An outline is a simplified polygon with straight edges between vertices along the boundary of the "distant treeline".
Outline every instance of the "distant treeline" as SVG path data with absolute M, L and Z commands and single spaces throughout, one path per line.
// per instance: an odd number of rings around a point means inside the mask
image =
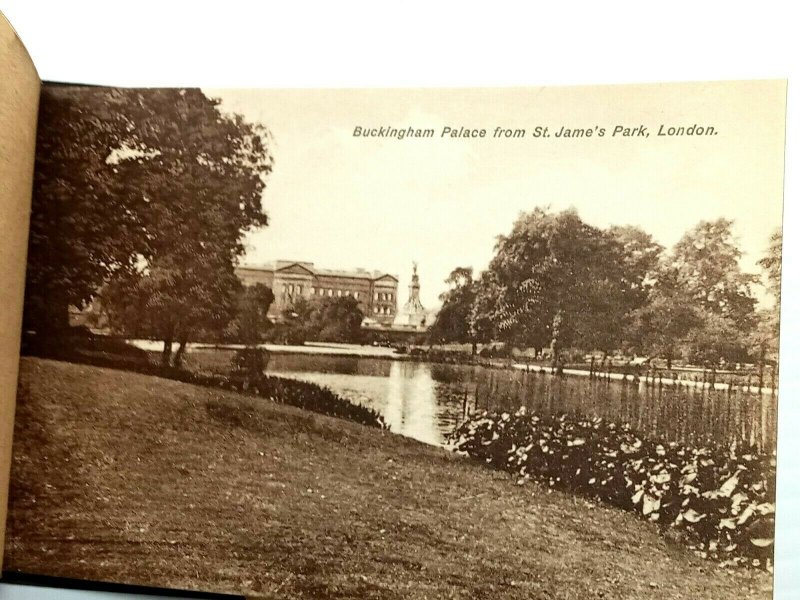
M 509 347 L 528 348 L 558 364 L 571 357 L 594 351 L 604 355 L 616 353 L 664 358 L 669 369 L 676 358 L 698 365 L 777 360 L 780 289 L 781 234 L 774 232 L 760 264 L 765 273 L 768 288 L 775 298 L 774 308 L 757 310 L 753 289 L 760 277 L 740 270 L 741 253 L 734 240 L 731 220 L 701 221 L 669 251 L 653 240 L 651 235 L 633 226 L 613 226 L 603 230 L 585 223 L 573 209 L 557 213 L 541 207 L 520 216 L 509 234 L 499 237 L 491 264 L 477 277 L 471 268 L 455 268 L 446 281 L 450 289 L 441 296 L 443 306 L 430 332 L 431 343 L 468 342 L 476 353 L 479 344 L 502 341 Z

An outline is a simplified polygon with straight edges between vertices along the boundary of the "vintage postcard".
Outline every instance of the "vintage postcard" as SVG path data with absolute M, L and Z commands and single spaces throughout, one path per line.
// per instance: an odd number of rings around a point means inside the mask
M 740 81 L 611 86 L 478 89 L 287 90 L 131 89 L 43 84 L 40 100 L 4 565 L 6 572 L 237 594 L 255 598 L 460 598 L 769 599 L 772 591 L 785 111 L 786 81 Z

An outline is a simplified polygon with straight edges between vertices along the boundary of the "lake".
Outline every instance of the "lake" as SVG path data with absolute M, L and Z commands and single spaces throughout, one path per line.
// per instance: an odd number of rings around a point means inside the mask
M 548 374 L 465 365 L 455 365 L 373 358 L 272 353 L 268 373 L 313 382 L 327 387 L 348 400 L 371 407 L 380 412 L 392 431 L 431 444 L 445 444 L 449 433 L 463 420 L 464 412 L 483 409 L 516 411 L 521 405 L 541 414 L 569 413 L 608 419 L 618 423 L 628 423 L 637 431 L 663 440 L 697 444 L 749 443 L 764 451 L 774 452 L 777 417 L 777 396 L 769 393 L 756 393 L 740 390 L 711 390 L 698 386 L 674 386 L 593 379 L 583 376 L 554 377 Z

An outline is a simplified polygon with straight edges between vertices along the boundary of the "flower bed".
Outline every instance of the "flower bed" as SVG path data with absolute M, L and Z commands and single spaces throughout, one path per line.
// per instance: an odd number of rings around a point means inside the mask
M 773 551 L 775 496 L 775 457 L 743 448 L 698 448 L 646 439 L 633 431 L 626 425 L 620 426 L 599 418 L 589 419 L 565 415 L 543 416 L 529 414 L 523 408 L 515 414 L 475 414 L 454 432 L 455 449 L 492 466 L 512 473 L 520 484 L 531 478 L 554 488 L 578 492 L 628 510 L 682 533 L 681 537 L 700 555 L 722 561 L 724 565 L 744 564 L 771 569 Z

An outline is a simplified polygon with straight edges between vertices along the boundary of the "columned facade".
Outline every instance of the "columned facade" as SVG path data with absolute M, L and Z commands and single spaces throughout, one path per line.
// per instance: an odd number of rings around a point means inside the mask
M 268 313 L 270 317 L 276 318 L 286 309 L 291 307 L 297 298 L 301 297 L 309 300 L 326 297 L 353 297 L 366 318 L 382 325 L 391 325 L 397 314 L 397 277 L 383 272 L 357 269 L 351 271 L 320 269 L 310 262 L 289 261 L 281 260 L 269 265 L 259 266 L 243 266 L 236 269 L 237 274 L 245 286 L 261 283 L 272 289 L 275 299 Z

